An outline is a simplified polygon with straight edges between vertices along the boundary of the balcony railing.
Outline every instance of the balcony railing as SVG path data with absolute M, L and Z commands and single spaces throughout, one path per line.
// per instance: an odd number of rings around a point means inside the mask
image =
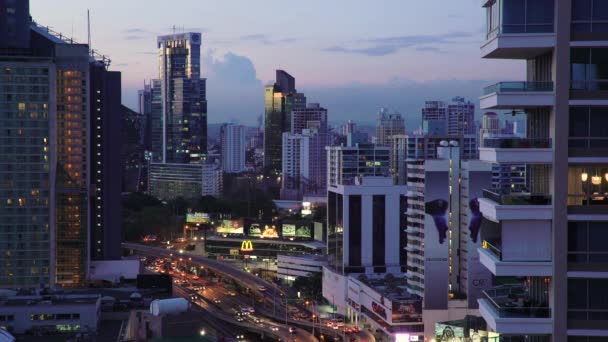
M 500 260 L 502 260 L 502 251 L 496 246 L 492 244 L 486 240 L 483 240 L 482 243 L 482 248 L 487 250 L 495 256 Z
M 537 300 L 529 296 L 526 288 L 517 284 L 515 285 L 505 285 L 483 291 L 485 296 L 493 306 L 499 317 L 506 318 L 551 318 L 551 311 L 546 303 L 541 303 Z
M 490 86 L 484 88 L 484 95 L 487 95 L 495 93 L 520 92 L 552 92 L 554 88 L 553 82 L 536 81 L 528 82 L 522 81 L 520 82 L 500 82 Z
M 485 138 L 483 142 L 483 147 L 490 148 L 551 148 L 552 144 L 552 139 L 539 139 L 517 138 Z
M 487 190 L 483 190 L 483 197 L 491 200 L 501 205 L 551 205 L 552 201 L 551 195 L 545 194 L 519 193 L 500 193 L 485 189 Z

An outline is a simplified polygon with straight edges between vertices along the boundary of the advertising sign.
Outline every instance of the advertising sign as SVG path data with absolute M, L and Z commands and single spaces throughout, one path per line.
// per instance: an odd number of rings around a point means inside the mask
M 287 238 L 296 236 L 296 228 L 295 224 L 283 224 L 282 227 L 282 236 Z
M 275 225 L 264 225 L 264 228 L 261 233 L 260 238 L 279 238 L 279 234 L 277 229 Z
M 432 310 L 442 310 L 447 309 L 448 299 L 448 276 L 449 272 L 448 261 L 448 250 L 449 240 L 448 236 L 449 228 L 448 214 L 450 210 L 448 201 L 450 197 L 449 190 L 449 175 L 447 171 L 434 171 L 427 172 L 425 182 L 425 214 L 424 218 L 425 230 L 424 244 L 425 248 L 425 259 L 424 263 L 425 277 L 425 285 L 424 308 Z
M 244 229 L 242 220 L 238 220 L 235 219 L 231 220 L 223 220 L 221 225 L 216 229 L 217 233 L 230 234 L 244 234 Z
M 466 219 L 468 236 L 466 249 L 467 251 L 467 286 L 469 307 L 474 308 L 478 307 L 477 299 L 483 296 L 482 291 L 489 289 L 492 285 L 492 275 L 490 271 L 482 265 L 479 259 L 478 248 L 482 247 L 481 229 L 484 219 L 479 207 L 479 202 L 478 198 L 482 197 L 484 188 L 489 188 L 492 183 L 492 175 L 491 171 L 470 171 L 468 179 L 469 201 L 469 210 L 463 213 Z
M 310 225 L 306 224 L 302 224 L 298 225 L 295 232 L 295 236 L 299 238 L 308 239 L 312 238 L 312 233 Z
M 412 300 L 408 300 L 392 301 L 392 323 L 418 322 L 422 322 L 422 304 L 421 299 L 414 299 Z
M 387 315 L 386 310 L 383 306 L 375 302 L 372 302 L 372 311 L 379 316 L 385 320 L 387 319 Z
M 248 235 L 248 236 L 253 237 L 260 237 L 262 232 L 261 229 L 260 224 L 258 223 L 254 223 L 249 226 Z
M 241 245 L 240 251 L 243 252 L 250 252 L 254 250 L 253 248 L 253 244 L 251 240 L 244 240 Z
M 196 212 L 194 213 L 187 213 L 186 216 L 186 222 L 195 224 L 198 223 L 208 223 L 210 220 L 209 214 L 205 213 L 200 213 Z
M 498 341 L 500 335 L 496 333 L 482 330 L 472 329 L 466 329 L 462 326 L 458 326 L 441 323 L 435 323 L 435 329 L 436 341 L 439 342 L 468 342 L 491 341 Z

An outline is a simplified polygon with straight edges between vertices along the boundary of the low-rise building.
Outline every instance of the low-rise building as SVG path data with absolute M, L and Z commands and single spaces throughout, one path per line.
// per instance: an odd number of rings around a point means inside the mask
M 44 296 L 11 296 L 0 299 L 0 326 L 15 335 L 27 334 L 64 335 L 79 333 L 87 333 L 94 334 L 97 330 L 100 321 L 101 299 L 100 295 L 58 295 Z
M 328 262 L 324 256 L 302 255 L 277 255 L 277 277 L 289 283 L 294 281 L 298 276 L 307 277 L 316 274 L 322 274 L 322 269 Z

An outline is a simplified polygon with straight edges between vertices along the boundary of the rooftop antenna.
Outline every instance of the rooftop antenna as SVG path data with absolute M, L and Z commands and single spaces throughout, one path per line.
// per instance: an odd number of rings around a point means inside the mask
M 92 53 L 91 40 L 90 20 L 90 12 L 88 8 L 87 10 L 87 28 L 88 40 L 89 54 L 91 54 Z
M 176 27 L 174 24 L 173 26 L 173 33 L 174 35 L 176 31 Z

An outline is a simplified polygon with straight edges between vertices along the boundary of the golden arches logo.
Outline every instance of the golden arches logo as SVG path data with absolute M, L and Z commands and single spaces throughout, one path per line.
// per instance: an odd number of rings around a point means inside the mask
M 250 252 L 254 250 L 253 247 L 252 241 L 250 240 L 244 240 L 241 245 L 241 249 L 240 250 L 244 252 Z

